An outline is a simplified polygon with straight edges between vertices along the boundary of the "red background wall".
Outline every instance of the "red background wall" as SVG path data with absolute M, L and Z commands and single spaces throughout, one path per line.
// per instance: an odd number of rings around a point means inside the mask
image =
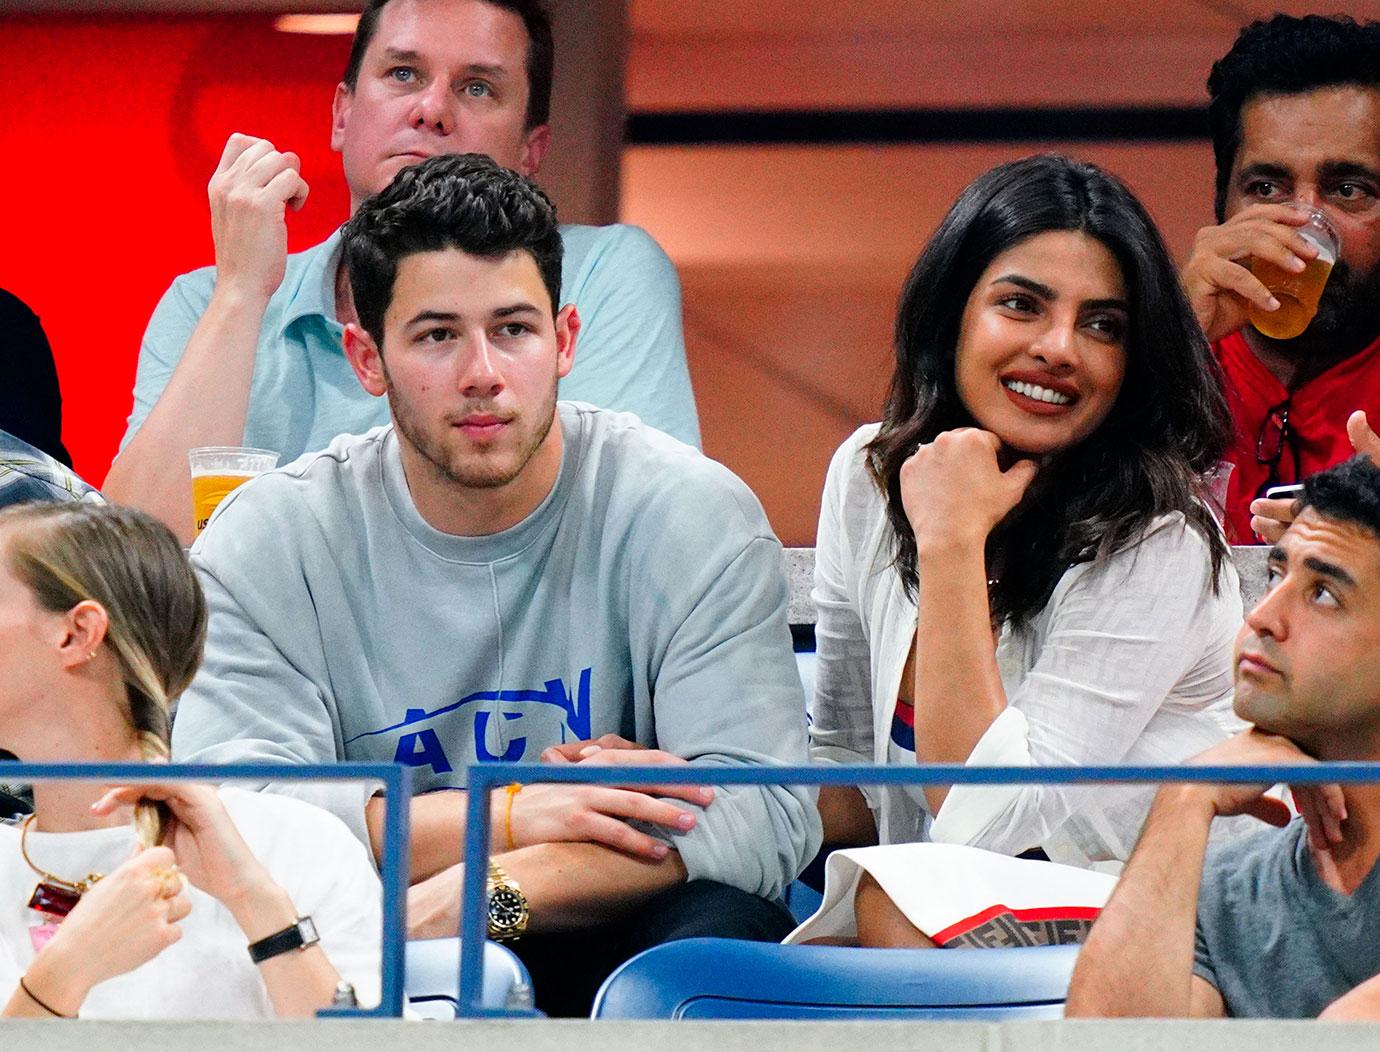
M 230 132 L 257 134 L 299 154 L 312 193 L 303 212 L 289 216 L 289 249 L 300 250 L 324 238 L 348 213 L 348 197 L 337 159 L 328 146 L 331 98 L 348 54 L 348 37 L 291 35 L 275 32 L 267 15 L 181 18 L 0 18 L 0 284 L 38 312 L 54 350 L 64 398 L 64 438 L 80 475 L 100 485 L 125 429 L 141 333 L 153 308 L 175 274 L 214 262 L 205 189 Z

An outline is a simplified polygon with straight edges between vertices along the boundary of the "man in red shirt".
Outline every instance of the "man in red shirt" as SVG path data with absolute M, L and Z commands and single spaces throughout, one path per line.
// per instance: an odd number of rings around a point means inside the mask
M 1236 432 L 1229 458 L 1234 465 L 1228 493 L 1228 529 L 1234 543 L 1252 543 L 1263 519 L 1281 517 L 1272 502 L 1251 504 L 1271 486 L 1293 483 L 1352 455 L 1346 424 L 1354 409 L 1367 410 L 1371 421 L 1380 420 L 1380 22 L 1357 23 L 1347 18 L 1279 16 L 1247 26 L 1209 75 L 1210 115 L 1217 168 L 1216 209 L 1219 224 L 1200 231 L 1182 277 L 1190 300 L 1224 370 Z M 1276 310 L 1279 303 L 1251 271 L 1252 260 L 1269 261 L 1287 270 L 1301 271 L 1318 250 L 1297 231 L 1306 219 L 1299 206 L 1321 210 L 1339 235 L 1342 247 L 1311 325 L 1301 334 L 1285 341 L 1267 337 L 1249 323 L 1248 309 Z

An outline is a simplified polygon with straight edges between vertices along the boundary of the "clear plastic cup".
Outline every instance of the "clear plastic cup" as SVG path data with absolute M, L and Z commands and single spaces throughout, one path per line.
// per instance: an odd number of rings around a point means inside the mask
M 1230 479 L 1234 469 L 1234 463 L 1220 460 L 1217 465 L 1199 477 L 1197 489 L 1198 495 L 1207 505 L 1219 524 L 1225 528 L 1227 521 L 1227 513 Z
M 1252 272 L 1274 295 L 1280 306 L 1275 311 L 1266 311 L 1252 304 L 1249 310 L 1250 321 L 1259 332 L 1270 338 L 1282 340 L 1296 337 L 1304 332 L 1315 316 L 1320 298 L 1341 248 L 1339 236 L 1324 214 L 1317 210 L 1295 204 L 1294 208 L 1308 215 L 1308 223 L 1295 229 L 1319 250 L 1317 257 L 1309 261 L 1302 272 L 1287 271 L 1268 261 L 1253 258 L 1251 265 Z
M 250 479 L 276 467 L 280 455 L 276 452 L 248 447 L 210 446 L 191 449 L 188 454 L 192 484 L 195 533 L 200 534 L 223 499 L 233 490 Z

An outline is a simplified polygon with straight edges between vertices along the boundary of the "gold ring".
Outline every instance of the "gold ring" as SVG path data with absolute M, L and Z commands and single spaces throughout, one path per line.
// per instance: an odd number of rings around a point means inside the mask
M 183 891 L 187 883 L 185 875 L 175 866 L 158 871 L 160 886 L 160 897 L 170 899 L 175 897 Z

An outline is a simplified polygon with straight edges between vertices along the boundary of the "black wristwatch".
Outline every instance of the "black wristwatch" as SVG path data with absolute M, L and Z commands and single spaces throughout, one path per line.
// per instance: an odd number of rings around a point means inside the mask
M 248 951 L 253 963 L 258 964 L 292 950 L 303 950 L 319 942 L 319 936 L 311 917 L 301 917 L 293 925 L 248 945 Z

